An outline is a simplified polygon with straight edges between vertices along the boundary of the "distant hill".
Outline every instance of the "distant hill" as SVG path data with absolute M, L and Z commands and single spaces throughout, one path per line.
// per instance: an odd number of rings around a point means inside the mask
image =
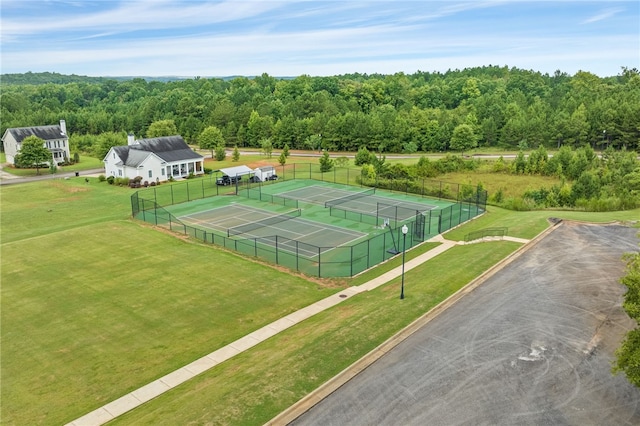
M 4 85 L 8 85 L 31 84 L 35 85 L 51 83 L 58 84 L 79 83 L 77 82 L 92 83 L 99 83 L 111 80 L 120 81 L 132 80 L 137 78 L 141 78 L 149 82 L 154 81 L 166 82 L 173 81 L 180 81 L 195 78 L 193 77 L 181 77 L 173 76 L 151 77 L 128 76 L 106 77 L 95 77 L 76 75 L 67 75 L 49 72 L 40 72 L 38 73 L 29 72 L 17 74 L 0 74 L 0 82 Z
M 26 72 L 28 73 L 10 74 L 0 74 L 0 82 L 4 85 L 14 85 L 27 84 L 36 85 L 52 83 L 57 84 L 63 84 L 83 82 L 86 83 L 99 83 L 111 80 L 120 81 L 127 81 L 135 79 L 143 79 L 149 82 L 155 81 L 164 82 L 182 81 L 194 79 L 200 77 L 168 76 L 127 76 L 105 77 L 95 77 L 76 75 L 74 74 L 70 75 L 48 72 L 38 72 L 40 73 Z M 226 81 L 241 77 L 252 79 L 256 76 L 235 76 L 213 77 L 203 77 L 206 78 L 214 78 Z M 274 78 L 285 80 L 293 79 L 295 77 L 276 77 Z

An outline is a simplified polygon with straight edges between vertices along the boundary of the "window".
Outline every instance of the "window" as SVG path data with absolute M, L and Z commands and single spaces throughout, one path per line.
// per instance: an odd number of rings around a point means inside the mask
M 122 176 L 122 171 L 120 168 L 118 171 L 118 174 L 121 178 Z
M 154 177 L 151 175 L 153 174 L 151 169 L 150 171 L 149 169 L 148 173 L 148 177 L 150 178 Z
M 165 170 L 164 166 L 161 170 L 162 177 L 163 176 L 165 176 Z

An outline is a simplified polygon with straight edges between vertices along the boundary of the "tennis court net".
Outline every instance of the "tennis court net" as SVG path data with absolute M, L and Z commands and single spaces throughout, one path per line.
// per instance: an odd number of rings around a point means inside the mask
M 295 218 L 301 216 L 301 209 L 296 209 L 289 212 L 273 216 L 245 224 L 236 226 L 228 229 L 226 234 L 230 237 L 236 235 L 244 234 L 256 230 L 260 228 L 266 227 Z
M 365 197 L 375 194 L 375 188 L 371 188 L 371 189 L 345 196 L 336 199 L 330 200 L 325 202 L 325 208 L 334 206 L 345 203 L 349 201 L 354 200 Z

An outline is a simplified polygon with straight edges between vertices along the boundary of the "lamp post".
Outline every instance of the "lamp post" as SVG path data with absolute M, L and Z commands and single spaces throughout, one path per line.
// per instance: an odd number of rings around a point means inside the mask
M 603 141 L 601 151 L 605 149 L 604 148 L 606 141 L 605 143 L 606 134 L 606 130 L 603 130 Z
M 401 286 L 401 290 L 400 299 L 404 299 L 404 278 L 405 262 L 406 240 L 406 236 L 408 232 L 408 228 L 405 223 L 405 225 L 403 225 L 401 229 L 403 236 L 403 241 L 402 262 L 402 271 Z

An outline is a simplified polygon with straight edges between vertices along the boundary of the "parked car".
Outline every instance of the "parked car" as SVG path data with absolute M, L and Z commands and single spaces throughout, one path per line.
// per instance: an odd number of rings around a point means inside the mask
M 278 179 L 278 176 L 276 174 L 272 174 L 267 177 L 267 180 L 273 181 Z
M 225 186 L 235 184 L 236 182 L 241 180 L 241 176 L 233 176 L 223 175 L 223 176 L 216 179 L 216 184 L 221 186 Z

